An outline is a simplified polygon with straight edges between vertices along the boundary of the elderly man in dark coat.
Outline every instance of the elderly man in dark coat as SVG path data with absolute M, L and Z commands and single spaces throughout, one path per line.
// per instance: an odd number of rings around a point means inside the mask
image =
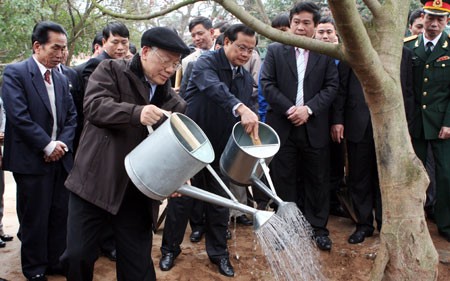
M 151 125 L 154 129 L 162 122 L 163 110 L 183 112 L 187 104 L 172 91 L 169 79 L 180 66 L 180 54 L 188 54 L 190 50 L 173 30 L 161 27 L 155 27 L 145 32 L 142 37 L 140 54 L 135 56 L 130 60 L 103 60 L 91 76 L 87 86 L 84 104 L 85 123 L 73 169 L 66 182 L 67 188 L 71 191 L 69 206 L 68 233 L 68 247 L 63 259 L 67 269 L 67 277 L 68 281 L 79 280 L 92 280 L 94 264 L 97 257 L 96 248 L 101 228 L 106 223 L 110 223 L 115 233 L 117 252 L 117 280 L 156 280 L 151 254 L 152 238 L 151 227 L 152 223 L 151 200 L 137 190 L 127 175 L 123 164 L 125 156 L 148 136 L 146 125 Z

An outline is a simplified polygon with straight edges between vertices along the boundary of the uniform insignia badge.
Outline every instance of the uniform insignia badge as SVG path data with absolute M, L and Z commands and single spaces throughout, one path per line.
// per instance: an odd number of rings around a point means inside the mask
M 446 61 L 444 60 L 449 60 L 450 58 L 450 56 L 443 56 L 439 58 L 435 61 L 437 62 Z
M 442 47 L 445 48 L 447 48 L 448 44 L 448 43 L 449 42 L 445 41 Z

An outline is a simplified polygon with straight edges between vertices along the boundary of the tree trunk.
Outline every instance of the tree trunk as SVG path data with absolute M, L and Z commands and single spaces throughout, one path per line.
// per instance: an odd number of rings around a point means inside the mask
M 377 157 L 377 164 L 382 198 L 383 220 L 380 249 L 372 271 L 370 280 L 437 280 L 438 255 L 428 230 L 423 208 L 429 181 L 424 167 L 415 154 L 409 136 L 400 81 L 400 68 L 403 28 L 409 1 L 385 1 L 382 5 L 376 0 L 366 0 L 365 2 L 374 15 L 367 31 L 362 29 L 362 23 L 359 18 L 354 1 L 346 0 L 330 0 L 329 4 L 333 12 L 344 43 L 344 57 L 351 66 L 361 82 L 370 111 Z M 349 30 L 344 30 L 350 26 L 354 27 Z M 349 9 L 341 9 L 344 5 Z

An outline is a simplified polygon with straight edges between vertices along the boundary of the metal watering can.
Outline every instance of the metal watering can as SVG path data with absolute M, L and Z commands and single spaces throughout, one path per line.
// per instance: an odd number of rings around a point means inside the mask
M 264 123 L 259 122 L 259 135 L 260 143 L 257 144 L 246 132 L 240 121 L 234 125 L 234 126 L 230 137 L 220 159 L 220 168 L 222 173 L 227 176 L 230 180 L 239 185 L 249 185 L 253 184 L 271 198 L 278 205 L 278 209 L 277 213 L 281 216 L 288 205 L 296 205 L 292 202 L 285 202 L 277 195 L 269 174 L 269 170 L 268 165 L 280 148 L 280 141 L 278 135 L 271 127 Z M 260 180 L 263 174 L 266 176 L 270 189 Z
M 214 152 L 211 144 L 204 133 L 197 124 L 185 115 L 179 113 L 167 114 L 168 119 L 156 130 L 152 133 L 125 157 L 125 166 L 127 174 L 138 189 L 147 196 L 156 200 L 161 200 L 176 192 L 207 202 L 234 209 L 253 215 L 255 223 L 253 228 L 257 229 L 270 219 L 274 213 L 254 209 L 238 202 L 217 175 L 209 164 L 214 160 Z M 231 198 L 231 200 L 184 183 L 206 166 Z

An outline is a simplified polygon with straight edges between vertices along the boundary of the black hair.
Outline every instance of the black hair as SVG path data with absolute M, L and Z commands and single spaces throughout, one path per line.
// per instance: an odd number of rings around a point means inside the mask
M 289 29 L 290 25 L 290 22 L 289 15 L 287 12 L 283 12 L 279 14 L 272 20 L 271 25 L 273 28 L 288 27 Z
M 101 46 L 103 46 L 103 41 L 102 43 L 103 36 L 102 32 L 97 32 L 93 40 L 92 45 L 92 53 L 96 52 L 95 51 L 95 45 L 97 44 Z
M 223 47 L 224 41 L 224 35 L 223 33 L 219 35 L 216 39 L 215 43 L 217 46 L 217 44 L 221 46 L 222 47 Z
M 192 20 L 190 21 L 188 27 L 190 32 L 195 26 L 196 26 L 199 24 L 203 25 L 204 28 L 208 30 L 212 28 L 212 21 L 208 18 L 201 16 L 197 16 L 199 17 L 196 17 Z
M 135 45 L 136 44 L 130 43 L 129 44 L 129 50 L 133 55 L 137 53 L 137 49 Z
M 336 26 L 335 22 L 333 18 L 328 16 L 327 16 L 320 18 L 320 19 L 318 23 L 319 24 L 323 24 L 328 23 L 332 24 L 335 30 L 336 30 Z
M 319 21 L 321 16 L 319 7 L 314 3 L 309 1 L 305 2 L 299 2 L 295 4 L 294 5 L 290 11 L 289 17 L 289 21 L 291 22 L 294 15 L 298 14 L 301 12 L 305 11 L 311 13 L 313 16 L 314 25 L 317 25 Z
M 36 40 L 39 44 L 43 45 L 47 43 L 48 43 L 49 37 L 48 35 L 49 31 L 54 31 L 52 32 L 63 34 L 67 37 L 67 33 L 64 28 L 60 25 L 54 22 L 50 21 L 43 21 L 38 23 L 34 26 L 31 38 L 32 40 L 32 46 Z
M 110 36 L 111 35 L 117 36 L 117 35 L 125 38 L 129 38 L 129 31 L 125 24 L 124 24 L 120 22 L 109 22 L 104 28 L 102 32 L 103 36 L 103 39 L 107 40 Z
M 413 25 L 415 20 L 418 18 L 420 18 L 423 13 L 424 13 L 422 9 L 417 9 L 415 10 L 410 13 L 409 20 L 409 25 L 411 26 Z
M 255 36 L 255 31 L 247 26 L 243 24 L 233 24 L 225 30 L 224 34 L 224 38 L 228 38 L 231 41 L 235 41 L 237 38 L 237 34 L 240 32 L 244 33 L 246 35 L 251 36 Z
M 221 21 L 219 22 L 215 24 L 214 24 L 213 28 L 215 29 L 219 29 L 220 33 L 224 33 L 227 28 L 231 26 L 230 25 L 227 21 Z

